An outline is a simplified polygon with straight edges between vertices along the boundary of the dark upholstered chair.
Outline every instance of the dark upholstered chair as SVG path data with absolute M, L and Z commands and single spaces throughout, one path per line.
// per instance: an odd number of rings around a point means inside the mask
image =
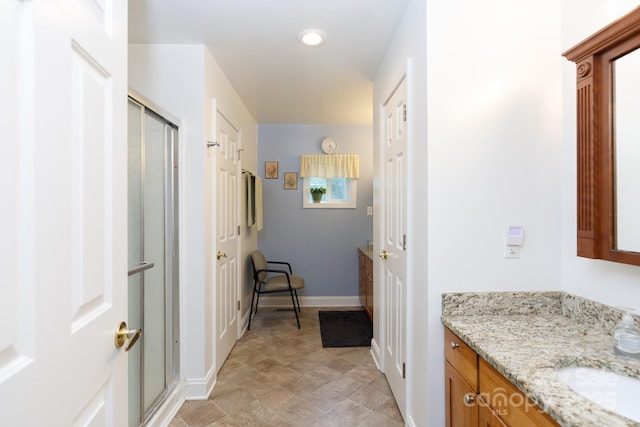
M 304 278 L 293 274 L 291 265 L 287 262 L 273 261 L 267 261 L 261 251 L 257 250 L 250 255 L 253 271 L 254 289 L 250 311 L 248 329 L 250 329 L 252 315 L 257 314 L 259 299 L 261 294 L 279 292 L 289 292 L 290 294 L 298 327 L 300 330 L 300 325 L 298 313 L 300 306 L 298 299 L 297 290 L 304 288 Z M 255 312 L 252 314 L 254 298 L 256 301 L 255 308 Z M 273 268 L 272 265 L 279 265 L 284 266 L 281 268 Z M 283 269 L 285 265 L 288 269 Z

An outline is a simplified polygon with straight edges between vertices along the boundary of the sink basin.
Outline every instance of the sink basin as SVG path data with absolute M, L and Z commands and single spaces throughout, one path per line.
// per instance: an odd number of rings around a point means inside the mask
M 560 379 L 575 392 L 606 409 L 640 423 L 640 406 L 638 400 L 640 393 L 640 380 L 627 376 L 601 369 L 585 367 L 574 367 L 561 368 L 556 371 Z

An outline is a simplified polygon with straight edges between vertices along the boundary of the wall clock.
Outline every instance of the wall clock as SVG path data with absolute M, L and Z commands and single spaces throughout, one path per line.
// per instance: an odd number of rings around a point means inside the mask
M 327 137 L 323 139 L 322 144 L 322 151 L 327 154 L 333 154 L 337 151 L 338 147 L 338 143 L 335 137 Z

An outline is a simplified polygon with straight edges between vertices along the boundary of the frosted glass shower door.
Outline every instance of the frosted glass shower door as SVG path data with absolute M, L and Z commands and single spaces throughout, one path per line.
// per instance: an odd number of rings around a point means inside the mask
M 141 425 L 161 402 L 177 379 L 177 342 L 177 250 L 176 229 L 173 225 L 177 222 L 175 169 L 177 138 L 177 129 L 164 119 L 137 102 L 129 100 L 129 256 L 129 315 L 132 322 L 137 322 L 134 327 L 143 329 L 142 344 L 131 349 L 129 361 L 130 427 Z

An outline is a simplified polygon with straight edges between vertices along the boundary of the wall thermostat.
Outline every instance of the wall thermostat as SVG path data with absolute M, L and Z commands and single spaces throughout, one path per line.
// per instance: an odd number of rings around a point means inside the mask
M 523 244 L 524 230 L 523 226 L 510 226 L 508 230 L 507 241 L 507 245 L 514 246 L 520 246 Z

